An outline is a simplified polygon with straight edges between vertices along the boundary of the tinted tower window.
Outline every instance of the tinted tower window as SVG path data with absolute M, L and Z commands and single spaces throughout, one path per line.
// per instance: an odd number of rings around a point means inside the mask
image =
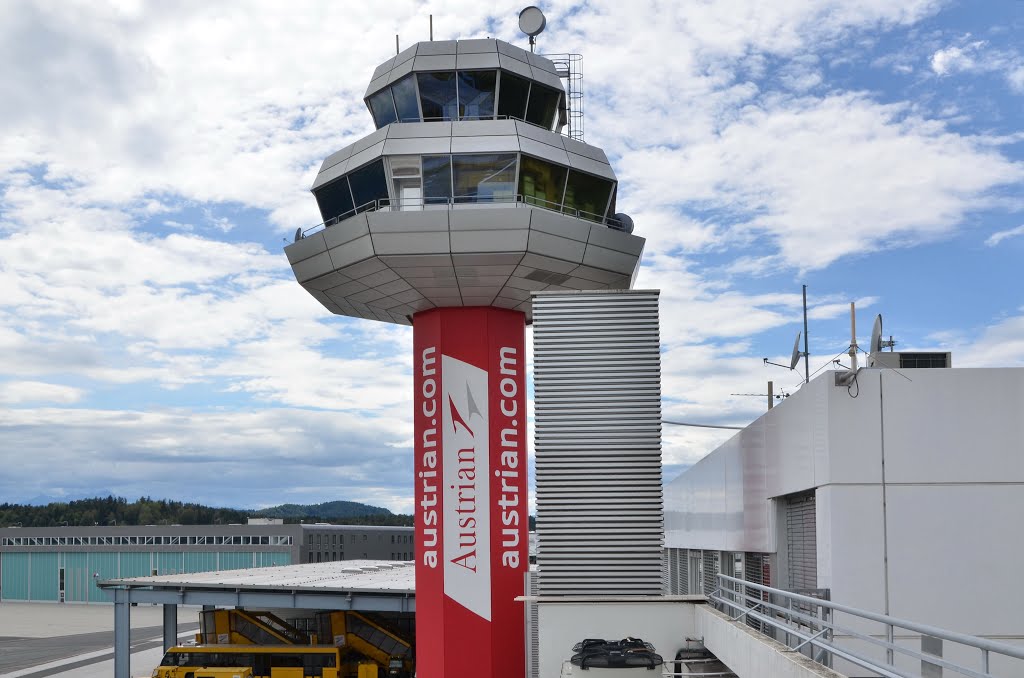
M 456 119 L 457 111 L 456 81 L 454 72 L 439 72 L 437 73 L 418 73 L 417 77 L 424 121 Z
M 458 75 L 459 115 L 460 119 L 473 120 L 494 118 L 494 101 L 496 81 L 496 71 L 460 71 Z
M 524 78 L 502 71 L 500 75 L 500 87 L 498 107 L 499 116 L 518 119 L 525 119 L 526 114 L 527 100 L 530 88 L 530 82 Z

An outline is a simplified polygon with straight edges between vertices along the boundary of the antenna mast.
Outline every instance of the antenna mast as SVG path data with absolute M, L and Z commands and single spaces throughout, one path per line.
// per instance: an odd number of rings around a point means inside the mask
M 808 336 L 807 300 L 807 284 L 802 285 L 803 299 L 804 350 L 805 372 L 805 384 L 809 382 L 809 359 Z

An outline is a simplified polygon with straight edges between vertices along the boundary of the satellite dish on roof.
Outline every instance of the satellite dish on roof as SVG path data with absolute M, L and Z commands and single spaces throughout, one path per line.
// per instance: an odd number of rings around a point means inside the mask
M 303 238 L 302 229 L 300 226 L 299 228 L 297 228 L 295 233 L 293 242 L 297 242 L 301 239 Z
M 528 6 L 521 11 L 519 15 L 519 26 L 521 31 L 525 34 L 530 37 L 532 45 L 536 36 L 543 32 L 546 26 L 546 19 L 542 11 L 537 6 Z
M 798 331 L 795 340 L 792 353 L 791 355 L 790 370 L 794 370 L 802 356 L 802 352 L 800 350 L 801 331 Z
M 614 220 L 618 222 L 617 230 L 630 234 L 634 231 L 634 223 L 631 217 L 624 213 L 616 213 L 613 217 Z
M 873 353 L 880 352 L 882 348 L 882 318 L 881 314 L 878 314 L 874 322 L 869 347 L 869 353 Z

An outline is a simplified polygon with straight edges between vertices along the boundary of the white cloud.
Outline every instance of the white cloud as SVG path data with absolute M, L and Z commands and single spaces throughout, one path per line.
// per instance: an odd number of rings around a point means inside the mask
M 34 381 L 8 381 L 0 383 L 0 404 L 9 405 L 18 405 L 26 403 L 38 403 L 71 404 L 80 400 L 85 393 L 82 389 L 63 385 Z
M 949 76 L 962 73 L 974 74 L 989 73 L 997 73 L 1003 76 L 1012 90 L 1017 93 L 1024 93 L 1024 55 L 1015 50 L 991 48 L 986 40 L 968 41 L 970 36 L 966 35 L 956 44 L 939 49 L 932 54 L 930 64 L 933 72 L 940 76 Z
M 821 269 L 843 256 L 931 240 L 956 230 L 968 212 L 986 207 L 991 192 L 1024 179 L 1024 165 L 1001 156 L 988 139 L 967 137 L 950 131 L 944 123 L 920 118 L 905 104 L 878 104 L 863 94 L 851 93 L 820 98 L 776 98 L 748 107 L 715 135 L 680 148 L 648 148 L 624 155 L 619 166 L 632 187 L 631 199 L 644 204 L 716 211 L 721 224 L 733 223 L 721 237 L 738 240 L 763 233 L 777 250 L 783 265 L 801 269 Z M 656 233 L 647 247 L 660 248 Z
M 1017 227 L 1010 229 L 995 232 L 985 240 L 985 245 L 992 247 L 996 246 L 1003 241 L 1012 237 L 1024 235 L 1024 225 L 1022 225 Z

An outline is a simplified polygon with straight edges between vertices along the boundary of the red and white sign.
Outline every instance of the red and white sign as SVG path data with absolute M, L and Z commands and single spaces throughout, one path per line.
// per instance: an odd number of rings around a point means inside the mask
M 524 674 L 524 606 L 513 599 L 523 593 L 523 576 L 528 567 L 527 531 L 528 523 L 525 385 L 524 314 L 515 311 L 484 307 L 432 309 L 414 316 L 417 675 L 421 678 L 441 678 L 466 675 L 519 678 Z

